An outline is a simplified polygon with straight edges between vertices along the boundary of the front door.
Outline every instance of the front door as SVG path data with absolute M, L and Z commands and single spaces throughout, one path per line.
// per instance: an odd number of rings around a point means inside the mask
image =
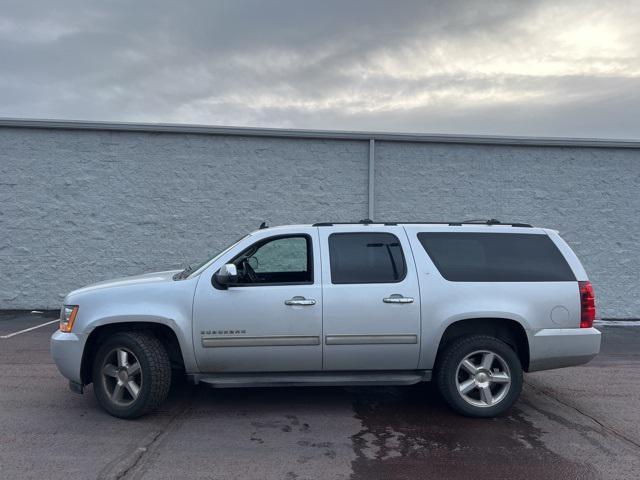
M 362 226 L 319 227 L 322 254 L 324 325 L 324 346 L 323 367 L 325 371 L 340 370 L 403 370 L 416 369 L 418 365 L 421 329 L 419 288 L 411 249 L 403 227 L 371 225 L 364 230 Z
M 322 295 L 317 228 L 301 227 L 293 231 L 276 234 L 271 230 L 257 232 L 246 239 L 202 274 L 196 289 L 193 312 L 194 325 L 193 338 L 198 366 L 202 372 L 249 372 L 318 371 L 322 369 Z M 235 263 L 238 271 L 238 282 L 225 290 L 212 284 L 212 276 L 224 263 Z

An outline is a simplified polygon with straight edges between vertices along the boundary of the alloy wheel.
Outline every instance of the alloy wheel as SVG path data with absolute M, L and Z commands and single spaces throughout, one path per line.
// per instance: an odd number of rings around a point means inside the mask
M 499 355 L 488 350 L 478 350 L 469 354 L 459 363 L 456 373 L 456 384 L 458 392 L 465 402 L 476 407 L 490 407 L 499 403 L 506 397 L 511 385 L 511 372 L 505 360 Z
M 102 381 L 110 400 L 115 404 L 122 407 L 128 406 L 134 403 L 139 397 L 142 384 L 142 374 L 139 360 L 129 349 L 123 348 L 115 348 L 109 352 L 106 356 L 101 369 L 102 377 Z

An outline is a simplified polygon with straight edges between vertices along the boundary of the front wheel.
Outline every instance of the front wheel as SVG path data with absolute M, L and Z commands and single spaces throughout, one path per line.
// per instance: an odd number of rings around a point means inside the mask
M 503 413 L 510 408 L 520 395 L 523 383 L 523 373 L 519 358 L 511 347 L 495 337 L 484 335 L 473 335 L 454 340 L 444 351 L 436 371 L 436 378 L 440 392 L 447 403 L 457 412 L 470 417 L 492 417 Z
M 130 419 L 139 417 L 153 410 L 167 397 L 171 383 L 171 367 L 169 357 L 162 343 L 152 334 L 140 331 L 117 333 L 109 337 L 100 347 L 94 359 L 93 368 L 93 376 L 94 392 L 99 403 L 107 412 L 116 417 Z

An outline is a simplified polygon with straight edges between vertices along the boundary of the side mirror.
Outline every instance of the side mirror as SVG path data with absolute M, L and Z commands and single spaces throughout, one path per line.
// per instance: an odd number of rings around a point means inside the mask
M 222 266 L 218 272 L 214 276 L 215 280 L 220 286 L 225 287 L 236 282 L 238 274 L 236 265 L 230 263 Z

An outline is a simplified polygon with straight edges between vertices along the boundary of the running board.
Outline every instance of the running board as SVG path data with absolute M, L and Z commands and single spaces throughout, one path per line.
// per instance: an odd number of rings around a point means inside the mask
M 367 372 L 335 372 L 301 373 L 295 372 L 273 373 L 203 374 L 191 374 L 188 378 L 195 384 L 204 383 L 216 388 L 264 387 L 315 386 L 347 386 L 388 385 L 410 385 L 431 380 L 431 370 L 419 371 Z

